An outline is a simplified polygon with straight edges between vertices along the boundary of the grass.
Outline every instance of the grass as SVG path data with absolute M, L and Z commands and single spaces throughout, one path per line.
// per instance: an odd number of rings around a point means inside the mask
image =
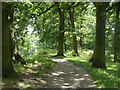
M 110 60 L 106 62 L 107 70 L 100 69 L 92 67 L 92 63 L 91 63 L 88 61 L 91 56 L 91 51 L 82 51 L 84 52 L 80 52 L 81 57 L 80 55 L 80 57 L 75 57 L 69 55 L 69 54 L 65 57 L 68 57 L 67 61 L 68 60 L 78 66 L 83 68 L 91 75 L 93 79 L 96 83 L 98 88 L 118 88 L 118 83 L 120 79 L 119 80 L 118 73 L 118 63 L 113 62 L 112 59 L 110 62 Z
M 113 63 L 113 59 L 107 60 L 106 64 L 107 68 L 107 70 L 100 69 L 92 67 L 92 63 L 91 63 L 88 61 L 89 59 L 92 55 L 92 51 L 90 50 L 81 50 L 83 51 L 79 51 L 80 55 L 80 57 L 78 57 L 72 56 L 73 52 L 74 51 L 68 51 L 66 52 L 64 57 L 59 56 L 58 58 L 63 58 L 71 62 L 80 67 L 81 67 L 92 76 L 93 79 L 96 83 L 98 88 L 118 88 L 118 83 L 120 79 L 119 80 L 118 73 L 118 63 L 114 62 Z M 18 63 L 14 64 L 13 63 L 15 71 L 19 74 L 20 78 L 12 80 L 4 79 L 3 78 L 3 83 L 1 84 L 5 84 L 2 86 L 9 87 L 13 87 L 19 80 L 20 82 L 21 77 L 25 76 L 23 75 L 28 75 L 29 73 L 27 72 L 29 68 L 29 70 L 33 70 L 38 74 L 36 75 L 41 75 L 46 71 L 44 70 L 49 70 L 51 67 L 55 65 L 55 63 L 51 60 L 45 57 L 49 57 L 54 56 L 56 55 L 56 51 L 54 50 L 48 50 L 44 51 L 47 53 L 45 53 L 41 50 L 33 56 L 31 57 L 29 57 L 25 59 L 27 63 L 27 65 L 24 65 L 24 66 Z M 36 64 L 36 63 L 42 66 L 39 67 L 37 68 L 34 68 L 34 64 Z M 24 85 L 29 85 L 29 88 L 36 88 L 32 85 L 27 83 Z M 32 76 L 32 78 L 36 78 L 38 76 Z
M 89 62 L 90 57 L 91 58 L 93 51 L 89 50 L 81 50 L 79 51 L 80 57 L 71 56 L 74 54 L 73 51 L 68 51 L 66 52 L 64 57 L 62 56 L 58 56 L 58 58 L 62 58 L 63 60 L 63 58 L 71 62 L 80 67 L 81 67 L 92 76 L 93 79 L 96 83 L 98 88 L 118 88 L 118 84 L 120 79 L 119 80 L 118 73 L 118 66 L 119 64 L 115 62 L 113 62 L 113 55 L 106 55 L 106 61 L 107 59 L 106 64 L 107 70 L 96 68 L 92 67 L 92 63 Z M 49 55 L 49 56 L 53 56 L 56 55 L 56 52 L 54 53 L 51 52 Z
M 50 59 L 40 55 L 41 54 L 37 53 L 35 55 L 30 57 L 24 58 L 27 63 L 27 65 L 22 65 L 19 63 L 13 63 L 14 68 L 17 73 L 19 77 L 14 79 L 9 79 L 3 78 L 2 83 L 3 88 L 15 88 L 13 87 L 21 88 L 25 88 L 27 85 L 27 88 L 35 88 L 34 85 L 33 85 L 29 83 L 25 83 L 21 80 L 26 76 L 30 76 L 31 79 L 33 79 L 37 77 L 42 75 L 44 72 L 48 71 L 51 67 L 55 65 L 56 63 L 54 62 Z M 17 84 L 18 82 L 22 82 L 21 83 L 22 86 L 18 85 L 20 86 L 16 86 L 16 82 Z M 33 72 L 34 70 L 34 74 Z

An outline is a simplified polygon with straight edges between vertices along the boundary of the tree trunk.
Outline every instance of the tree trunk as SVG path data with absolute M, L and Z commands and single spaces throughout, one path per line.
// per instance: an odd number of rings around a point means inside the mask
M 96 31 L 95 46 L 95 50 L 93 59 L 92 64 L 92 66 L 99 68 L 101 68 L 106 69 L 105 60 L 105 31 L 106 17 L 105 12 L 106 14 L 106 6 L 107 6 L 105 2 L 95 2 L 96 10 Z
M 118 44 L 119 40 L 118 38 L 119 38 L 118 32 L 119 28 L 119 9 L 120 5 L 119 7 L 120 3 L 119 2 L 116 6 L 116 22 L 114 34 L 114 62 L 118 62 L 119 61 L 118 56 L 119 48 L 118 50 L 119 46 Z
M 16 76 L 16 72 L 15 72 L 12 64 L 12 60 L 10 51 L 10 47 L 9 44 L 10 46 L 9 41 L 9 29 L 8 18 L 7 9 L 8 11 L 7 3 L 2 3 L 2 77 L 5 78 L 12 77 Z
M 64 56 L 63 50 L 64 36 L 64 15 L 63 11 L 59 8 L 57 10 L 59 14 L 60 18 L 60 25 L 59 30 L 58 43 L 58 51 L 57 56 Z
M 65 51 L 67 51 L 67 47 L 65 42 L 64 45 Z
M 18 54 L 18 51 L 17 46 L 14 39 L 15 39 L 14 31 L 13 26 L 13 17 L 14 9 L 13 12 L 11 12 L 9 16 L 10 16 L 10 18 L 9 23 L 11 27 L 12 25 L 12 30 L 10 27 L 9 33 L 9 37 L 10 51 L 12 60 L 14 61 L 17 61 L 24 65 L 25 64 L 26 64 L 25 60 Z M 13 60 L 13 57 L 15 57 L 15 59 Z
M 82 50 L 82 32 L 80 35 L 80 47 Z
M 74 51 L 77 56 L 79 56 L 78 52 L 77 41 L 76 34 L 74 32 L 75 28 L 74 19 L 74 9 L 73 9 L 69 11 L 70 20 L 71 22 L 71 26 L 73 30 L 73 45 Z

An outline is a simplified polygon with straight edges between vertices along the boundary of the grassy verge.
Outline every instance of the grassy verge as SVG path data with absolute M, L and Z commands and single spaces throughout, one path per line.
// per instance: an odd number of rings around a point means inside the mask
M 82 51 L 84 52 L 80 52 L 80 55 L 82 56 L 78 57 L 74 57 L 68 54 L 66 57 L 68 58 L 66 59 L 78 66 L 83 68 L 91 75 L 93 79 L 96 83 L 99 89 L 100 88 L 118 88 L 118 83 L 120 79 L 119 80 L 118 73 L 118 63 L 116 63 L 111 60 L 110 60 L 106 62 L 107 70 L 104 70 L 92 67 L 92 63 L 91 63 L 88 61 L 91 55 L 91 51 Z
M 60 57 L 60 56 L 57 58 L 63 58 L 70 61 L 71 62 L 80 67 L 81 67 L 87 71 L 85 72 L 87 72 L 91 75 L 93 79 L 96 83 L 99 89 L 100 88 L 118 88 L 118 83 L 120 79 L 119 80 L 118 73 L 118 63 L 113 62 L 113 60 L 107 60 L 106 64 L 107 68 L 107 70 L 104 70 L 92 67 L 92 63 L 91 63 L 88 61 L 89 59 L 92 55 L 92 51 L 90 50 L 83 50 L 81 51 L 80 52 L 80 57 L 78 57 L 72 56 L 73 52 L 72 51 L 68 51 L 66 52 L 64 57 Z M 55 63 L 51 60 L 45 57 L 49 57 L 54 56 L 56 55 L 56 51 L 54 50 L 48 50 L 44 52 L 42 51 L 41 51 L 33 56 L 31 57 L 25 58 L 27 63 L 27 65 L 24 65 L 24 66 L 18 63 L 14 64 L 13 63 L 15 71 L 17 72 L 20 77 L 20 78 L 12 80 L 4 79 L 3 78 L 3 83 L 2 83 L 4 87 L 14 87 L 14 86 L 17 82 L 21 81 L 21 77 L 22 79 L 23 77 L 28 75 L 32 75 L 32 77 L 33 79 L 41 75 L 46 71 L 44 70 L 49 70 L 51 67 L 55 65 Z M 26 83 L 26 85 L 29 85 L 29 88 L 36 88 L 33 85 Z M 37 74 L 33 75 L 29 72 L 27 72 L 31 70 L 32 70 Z M 38 65 L 40 67 L 35 67 Z
M 80 67 L 81 67 L 92 76 L 93 79 L 96 83 L 98 88 L 118 88 L 118 84 L 120 79 L 119 80 L 118 73 L 118 66 L 119 64 L 115 62 L 113 62 L 113 55 L 106 55 L 106 61 L 107 59 L 106 64 L 107 70 L 100 69 L 92 67 L 92 63 L 89 62 L 89 60 L 91 57 L 93 52 L 90 50 L 81 50 L 80 53 L 80 57 L 71 56 L 74 54 L 73 51 L 68 51 L 66 52 L 64 57 L 62 56 L 58 56 L 58 58 L 62 58 L 63 60 L 63 58 L 71 62 Z M 57 53 L 52 53 L 52 50 L 50 54 L 47 55 L 52 56 L 56 54 Z
M 29 84 L 31 83 L 24 83 L 23 79 L 26 77 L 34 80 L 36 78 L 41 76 L 44 72 L 48 71 L 51 67 L 55 65 L 56 63 L 54 62 L 50 59 L 42 56 L 38 53 L 33 56 L 26 58 L 25 59 L 27 63 L 27 65 L 22 65 L 19 63 L 13 63 L 14 68 L 17 73 L 19 77 L 17 78 L 11 79 L 7 79 L 3 78 L 2 83 L 3 88 L 15 88 L 13 87 L 22 88 L 26 88 L 24 87 L 31 88 L 36 88 L 31 84 L 33 83 Z M 24 84 L 24 85 L 21 86 L 16 84 L 19 82 L 20 82 Z

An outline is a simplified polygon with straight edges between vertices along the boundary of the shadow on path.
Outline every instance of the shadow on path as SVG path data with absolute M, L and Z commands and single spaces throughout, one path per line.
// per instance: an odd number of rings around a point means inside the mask
M 45 88 L 95 88 L 97 87 L 89 74 L 85 72 L 82 68 L 76 66 L 72 63 L 63 59 L 59 59 L 55 57 L 50 57 L 53 61 L 57 62 L 56 66 L 54 66 L 52 70 L 48 71 L 48 73 L 45 73 L 42 77 L 38 78 L 35 79 L 38 80 L 40 82 L 38 86 L 36 87 Z

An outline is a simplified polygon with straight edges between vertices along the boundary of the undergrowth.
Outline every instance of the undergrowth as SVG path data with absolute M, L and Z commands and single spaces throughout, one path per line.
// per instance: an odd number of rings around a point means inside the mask
M 87 72 L 88 72 L 96 83 L 98 88 L 118 88 L 118 84 L 120 79 L 119 80 L 118 73 L 118 63 L 114 62 L 113 61 L 113 55 L 109 55 L 108 57 L 107 55 L 105 56 L 109 58 L 105 59 L 107 60 L 106 63 L 107 70 L 101 69 L 96 68 L 92 67 L 92 63 L 89 62 L 89 60 L 92 55 L 93 51 L 89 50 L 81 50 L 79 51 L 80 57 L 73 56 L 73 51 L 66 51 L 65 54 L 64 58 L 63 56 L 61 56 L 57 57 L 60 58 L 65 59 L 73 63 L 79 67 L 81 67 Z M 33 70 L 38 74 L 36 75 L 41 75 L 43 74 L 45 70 L 49 69 L 56 64 L 54 63 L 56 62 L 54 62 L 48 58 L 47 57 L 55 56 L 57 54 L 56 50 L 41 50 L 33 56 L 25 58 L 24 57 L 25 61 L 26 59 L 27 65 L 22 65 L 18 63 L 14 64 L 13 64 L 15 71 L 19 74 L 20 78 L 16 79 L 17 80 L 13 80 L 3 79 L 3 83 L 5 87 L 9 87 L 15 85 L 15 83 L 16 83 L 21 80 L 21 77 L 23 77 L 23 75 L 25 75 L 29 74 L 28 71 L 29 70 Z M 36 68 L 34 68 L 34 65 L 40 65 L 40 67 Z M 33 88 L 35 87 L 31 85 L 29 88 Z M 31 77 L 35 78 L 38 76 L 33 76 Z
M 35 78 L 41 75 L 46 71 L 50 69 L 50 68 L 56 64 L 55 62 L 54 62 L 50 59 L 46 57 L 42 56 L 43 55 L 39 52 L 34 55 L 30 57 L 24 58 L 27 63 L 26 65 L 23 65 L 19 63 L 13 63 L 14 70 L 16 71 L 19 77 L 14 79 L 3 78 L 2 83 L 3 88 L 13 88 L 15 87 L 20 88 L 24 88 L 26 84 L 28 86 L 30 86 L 27 88 L 35 88 L 34 86 L 27 83 L 21 86 L 17 85 L 18 82 L 23 82 L 23 78 L 29 75 L 30 76 L 32 76 L 29 78 Z

